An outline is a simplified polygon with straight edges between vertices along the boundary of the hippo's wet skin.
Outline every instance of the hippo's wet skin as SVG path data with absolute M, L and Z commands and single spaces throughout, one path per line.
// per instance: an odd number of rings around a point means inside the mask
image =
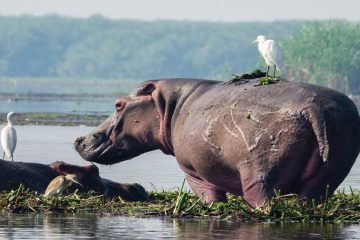
M 123 200 L 132 201 L 144 201 L 149 200 L 149 198 L 143 187 L 137 184 L 123 184 L 99 177 L 99 170 L 95 165 L 81 166 L 73 165 L 58 161 L 48 165 L 36 163 L 15 162 L 0 160 L 0 191 L 9 191 L 18 188 L 21 184 L 26 188 L 40 193 L 44 193 L 49 183 L 56 177 L 60 175 L 75 174 L 77 178 L 83 187 L 73 184 L 69 191 L 73 191 L 78 188 L 80 191 L 85 192 L 92 190 L 99 194 L 105 195 L 111 198 L 120 196 Z
M 116 111 L 102 124 L 89 135 L 77 139 L 75 145 L 77 150 L 84 159 L 103 164 L 112 164 L 126 160 L 151 150 L 161 149 L 164 153 L 174 155 L 183 171 L 190 186 L 195 193 L 208 201 L 219 200 L 226 200 L 226 192 L 242 196 L 253 206 L 261 205 L 274 194 L 274 188 L 284 193 L 297 193 L 302 198 L 318 198 L 325 193 L 327 186 L 330 193 L 334 191 L 349 172 L 359 152 L 360 142 L 360 120 L 355 104 L 344 95 L 331 89 L 310 85 L 284 81 L 264 86 L 258 86 L 258 78 L 238 83 L 184 79 L 148 80 L 140 86 L 133 95 L 117 99 L 115 103 Z

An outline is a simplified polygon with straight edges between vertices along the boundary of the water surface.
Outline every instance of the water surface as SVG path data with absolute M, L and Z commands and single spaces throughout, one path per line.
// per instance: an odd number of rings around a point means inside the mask
M 298 223 L 276 224 L 269 223 L 261 224 L 256 224 L 238 223 L 215 220 L 183 219 L 159 218 L 135 218 L 116 216 L 100 216 L 93 214 L 3 214 L 0 214 L 0 237 L 4 239 L 201 239 L 244 239 L 248 240 L 265 239 L 360 239 L 360 228 L 356 225 L 332 224 L 306 224 Z
M 99 79 L 90 80 L 78 79 L 62 79 L 52 78 L 48 79 L 44 78 L 37 79 L 25 78 L 14 78 L 8 79 L 4 78 L 0 78 L 0 112 L 8 112 L 12 111 L 19 112 L 47 112 L 70 113 L 78 113 L 82 114 L 91 113 L 104 114 L 112 112 L 114 108 L 113 103 L 117 96 L 127 95 L 140 81 Z

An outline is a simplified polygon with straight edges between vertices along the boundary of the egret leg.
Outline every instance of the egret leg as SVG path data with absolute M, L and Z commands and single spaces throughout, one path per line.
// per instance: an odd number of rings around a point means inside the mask
M 274 63 L 274 67 L 273 78 L 275 78 L 276 69 L 276 65 Z
M 13 155 L 11 155 L 11 158 L 13 162 Z
M 269 69 L 270 71 L 270 66 L 268 64 L 267 68 L 266 77 L 268 77 Z
M 5 160 L 5 152 L 3 152 L 3 160 Z

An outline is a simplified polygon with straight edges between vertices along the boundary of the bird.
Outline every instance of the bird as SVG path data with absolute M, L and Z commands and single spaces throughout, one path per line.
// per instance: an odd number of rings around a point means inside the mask
M 1 134 L 1 144 L 4 151 L 3 156 L 3 160 L 5 159 L 5 155 L 13 160 L 14 159 L 13 154 L 15 150 L 17 143 L 17 134 L 12 122 L 13 116 L 17 114 L 18 113 L 13 112 L 9 112 L 7 115 L 7 125 L 2 129 Z
M 276 69 L 283 71 L 284 69 L 283 60 L 283 51 L 279 44 L 275 41 L 270 39 L 266 39 L 266 37 L 262 35 L 260 35 L 252 42 L 254 43 L 258 43 L 258 49 L 260 53 L 264 59 L 267 65 L 267 68 L 266 77 L 268 77 L 270 66 L 274 66 L 274 69 L 273 78 L 275 78 Z
M 83 187 L 83 186 L 79 181 L 76 175 L 74 174 L 67 174 L 64 176 L 65 175 L 60 175 L 53 179 L 49 184 L 44 194 L 45 197 L 57 195 L 62 194 L 62 192 L 72 185 L 74 183 L 75 183 Z

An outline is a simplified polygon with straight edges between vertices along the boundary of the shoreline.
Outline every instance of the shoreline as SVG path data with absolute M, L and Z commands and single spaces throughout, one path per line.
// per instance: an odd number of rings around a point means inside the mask
M 15 116 L 14 125 L 40 125 L 63 126 L 96 126 L 103 122 L 108 116 L 104 114 L 79 114 L 65 113 L 43 112 L 28 112 L 21 115 Z M 7 113 L 0 113 L 0 124 L 5 125 L 7 121 L 6 119 Z

